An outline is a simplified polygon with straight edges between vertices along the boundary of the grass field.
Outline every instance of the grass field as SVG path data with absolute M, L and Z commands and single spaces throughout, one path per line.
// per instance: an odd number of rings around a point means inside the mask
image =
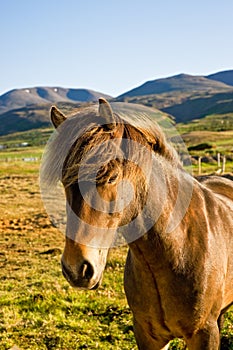
M 64 243 L 64 237 L 56 228 L 52 227 L 41 202 L 38 181 L 38 163 L 30 164 L 31 168 L 16 168 L 12 161 L 5 170 L 5 174 L 0 172 L 1 211 L 0 228 L 0 239 L 1 243 L 0 260 L 0 350 L 9 349 L 15 345 L 24 350 L 46 350 L 59 349 L 63 350 L 78 349 L 106 349 L 131 350 L 136 349 L 132 325 L 132 316 L 126 301 L 123 288 L 123 274 L 125 258 L 127 250 L 125 246 L 111 251 L 105 273 L 103 283 L 99 290 L 87 292 L 73 290 L 62 276 L 60 265 L 60 258 Z M 233 349 L 233 314 L 229 311 L 227 315 L 222 341 L 225 349 Z M 174 340 L 169 349 L 184 349 L 183 342 L 179 340 Z M 4 163 L 0 163 L 1 168 Z
M 0 337 L 0 350 L 6 350 L 16 345 L 23 350 L 44 350 L 103 349 L 130 350 L 137 349 L 133 333 L 131 313 L 126 301 L 123 288 L 123 271 L 127 247 L 111 250 L 102 285 L 97 291 L 76 291 L 70 287 L 62 275 L 60 265 L 60 259 L 64 244 L 64 237 L 58 230 L 51 225 L 41 201 L 38 182 L 39 162 L 43 147 L 39 145 L 23 149 L 7 149 L 0 152 L 0 191 L 1 195 L 0 210 L 1 214 L 0 221 Z M 233 312 L 229 311 L 226 318 L 222 341 L 223 349 L 233 349 Z M 176 340 L 171 343 L 170 349 L 178 350 L 184 349 L 183 341 Z M 23 162 L 22 158 L 38 157 L 37 161 Z
M 1 235 L 0 270 L 0 349 L 10 349 L 14 344 L 23 349 L 97 349 L 134 349 L 135 343 L 132 328 L 132 317 L 126 302 L 123 289 L 123 272 L 126 248 L 115 250 L 111 252 L 102 287 L 97 292 L 78 292 L 71 288 L 62 276 L 60 266 L 60 258 L 64 243 L 64 236 L 50 224 L 41 202 L 37 175 L 35 171 L 35 163 L 31 172 L 26 169 L 16 169 L 12 162 L 13 168 L 6 174 L 1 173 L 0 180 L 1 201 L 0 206 L 1 213 L 0 226 Z

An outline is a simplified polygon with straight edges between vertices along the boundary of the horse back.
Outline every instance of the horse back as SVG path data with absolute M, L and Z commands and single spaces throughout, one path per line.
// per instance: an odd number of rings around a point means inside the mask
M 219 275 L 216 279 L 222 279 L 221 293 L 222 303 L 222 314 L 233 302 L 233 292 L 232 288 L 233 282 L 233 261 L 232 257 L 233 247 L 233 182 L 231 179 L 219 176 L 202 176 L 195 178 L 200 184 L 200 193 L 201 191 L 205 202 L 205 207 L 204 211 L 208 219 L 208 226 L 210 230 L 208 234 L 214 239 L 208 241 L 211 242 L 211 248 L 208 252 L 213 254 L 208 263 L 216 267 L 216 271 L 218 270 Z
M 231 178 L 216 176 L 200 176 L 196 178 L 200 183 L 209 189 L 213 192 L 218 195 L 224 196 L 228 198 L 233 202 L 233 177 Z

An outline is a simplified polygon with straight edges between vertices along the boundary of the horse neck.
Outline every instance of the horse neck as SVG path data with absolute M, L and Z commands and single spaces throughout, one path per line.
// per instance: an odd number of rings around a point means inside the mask
M 181 229 L 182 221 L 191 198 L 193 186 L 192 186 L 193 178 L 179 166 L 176 166 L 167 160 L 161 157 L 157 159 L 156 167 L 152 173 L 149 191 L 150 191 L 150 201 L 147 216 L 155 219 L 153 224 L 145 234 L 129 245 L 130 250 L 135 257 L 140 257 L 142 255 L 149 259 L 155 259 L 157 264 L 161 264 L 165 257 L 169 260 L 174 256 L 176 260 L 182 252 L 183 239 L 182 234 L 183 230 Z

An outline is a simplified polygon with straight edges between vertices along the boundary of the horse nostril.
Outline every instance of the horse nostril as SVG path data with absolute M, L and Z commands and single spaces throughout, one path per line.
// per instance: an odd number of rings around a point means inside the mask
M 82 278 L 89 280 L 93 277 L 94 273 L 94 270 L 92 266 L 88 261 L 84 261 L 84 262 L 81 266 L 79 271 Z
M 62 268 L 62 272 L 65 278 L 69 281 L 73 279 L 73 277 L 71 272 L 66 266 L 62 260 L 61 262 Z

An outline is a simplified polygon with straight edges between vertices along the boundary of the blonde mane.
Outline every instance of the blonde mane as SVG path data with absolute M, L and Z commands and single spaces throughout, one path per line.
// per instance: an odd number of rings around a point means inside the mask
M 43 174 L 46 174 L 46 182 L 54 183 L 59 180 L 62 181 L 65 187 L 69 186 L 78 181 L 83 180 L 87 180 L 96 181 L 97 170 L 98 172 L 98 177 L 106 176 L 107 166 L 114 159 L 119 158 L 119 140 L 124 139 L 132 140 L 145 146 L 151 149 L 157 154 L 176 166 L 181 166 L 175 149 L 167 142 L 161 129 L 157 123 L 149 118 L 145 114 L 141 113 L 135 116 L 129 113 L 114 113 L 116 124 L 115 128 L 110 130 L 105 127 L 105 120 L 98 115 L 96 106 L 90 106 L 70 117 L 63 123 L 59 127 L 48 144 L 43 163 Z M 128 154 L 134 154 L 134 149 L 127 149 Z M 115 166 L 119 163 L 115 160 Z M 96 154 L 96 148 L 98 148 L 98 152 Z

